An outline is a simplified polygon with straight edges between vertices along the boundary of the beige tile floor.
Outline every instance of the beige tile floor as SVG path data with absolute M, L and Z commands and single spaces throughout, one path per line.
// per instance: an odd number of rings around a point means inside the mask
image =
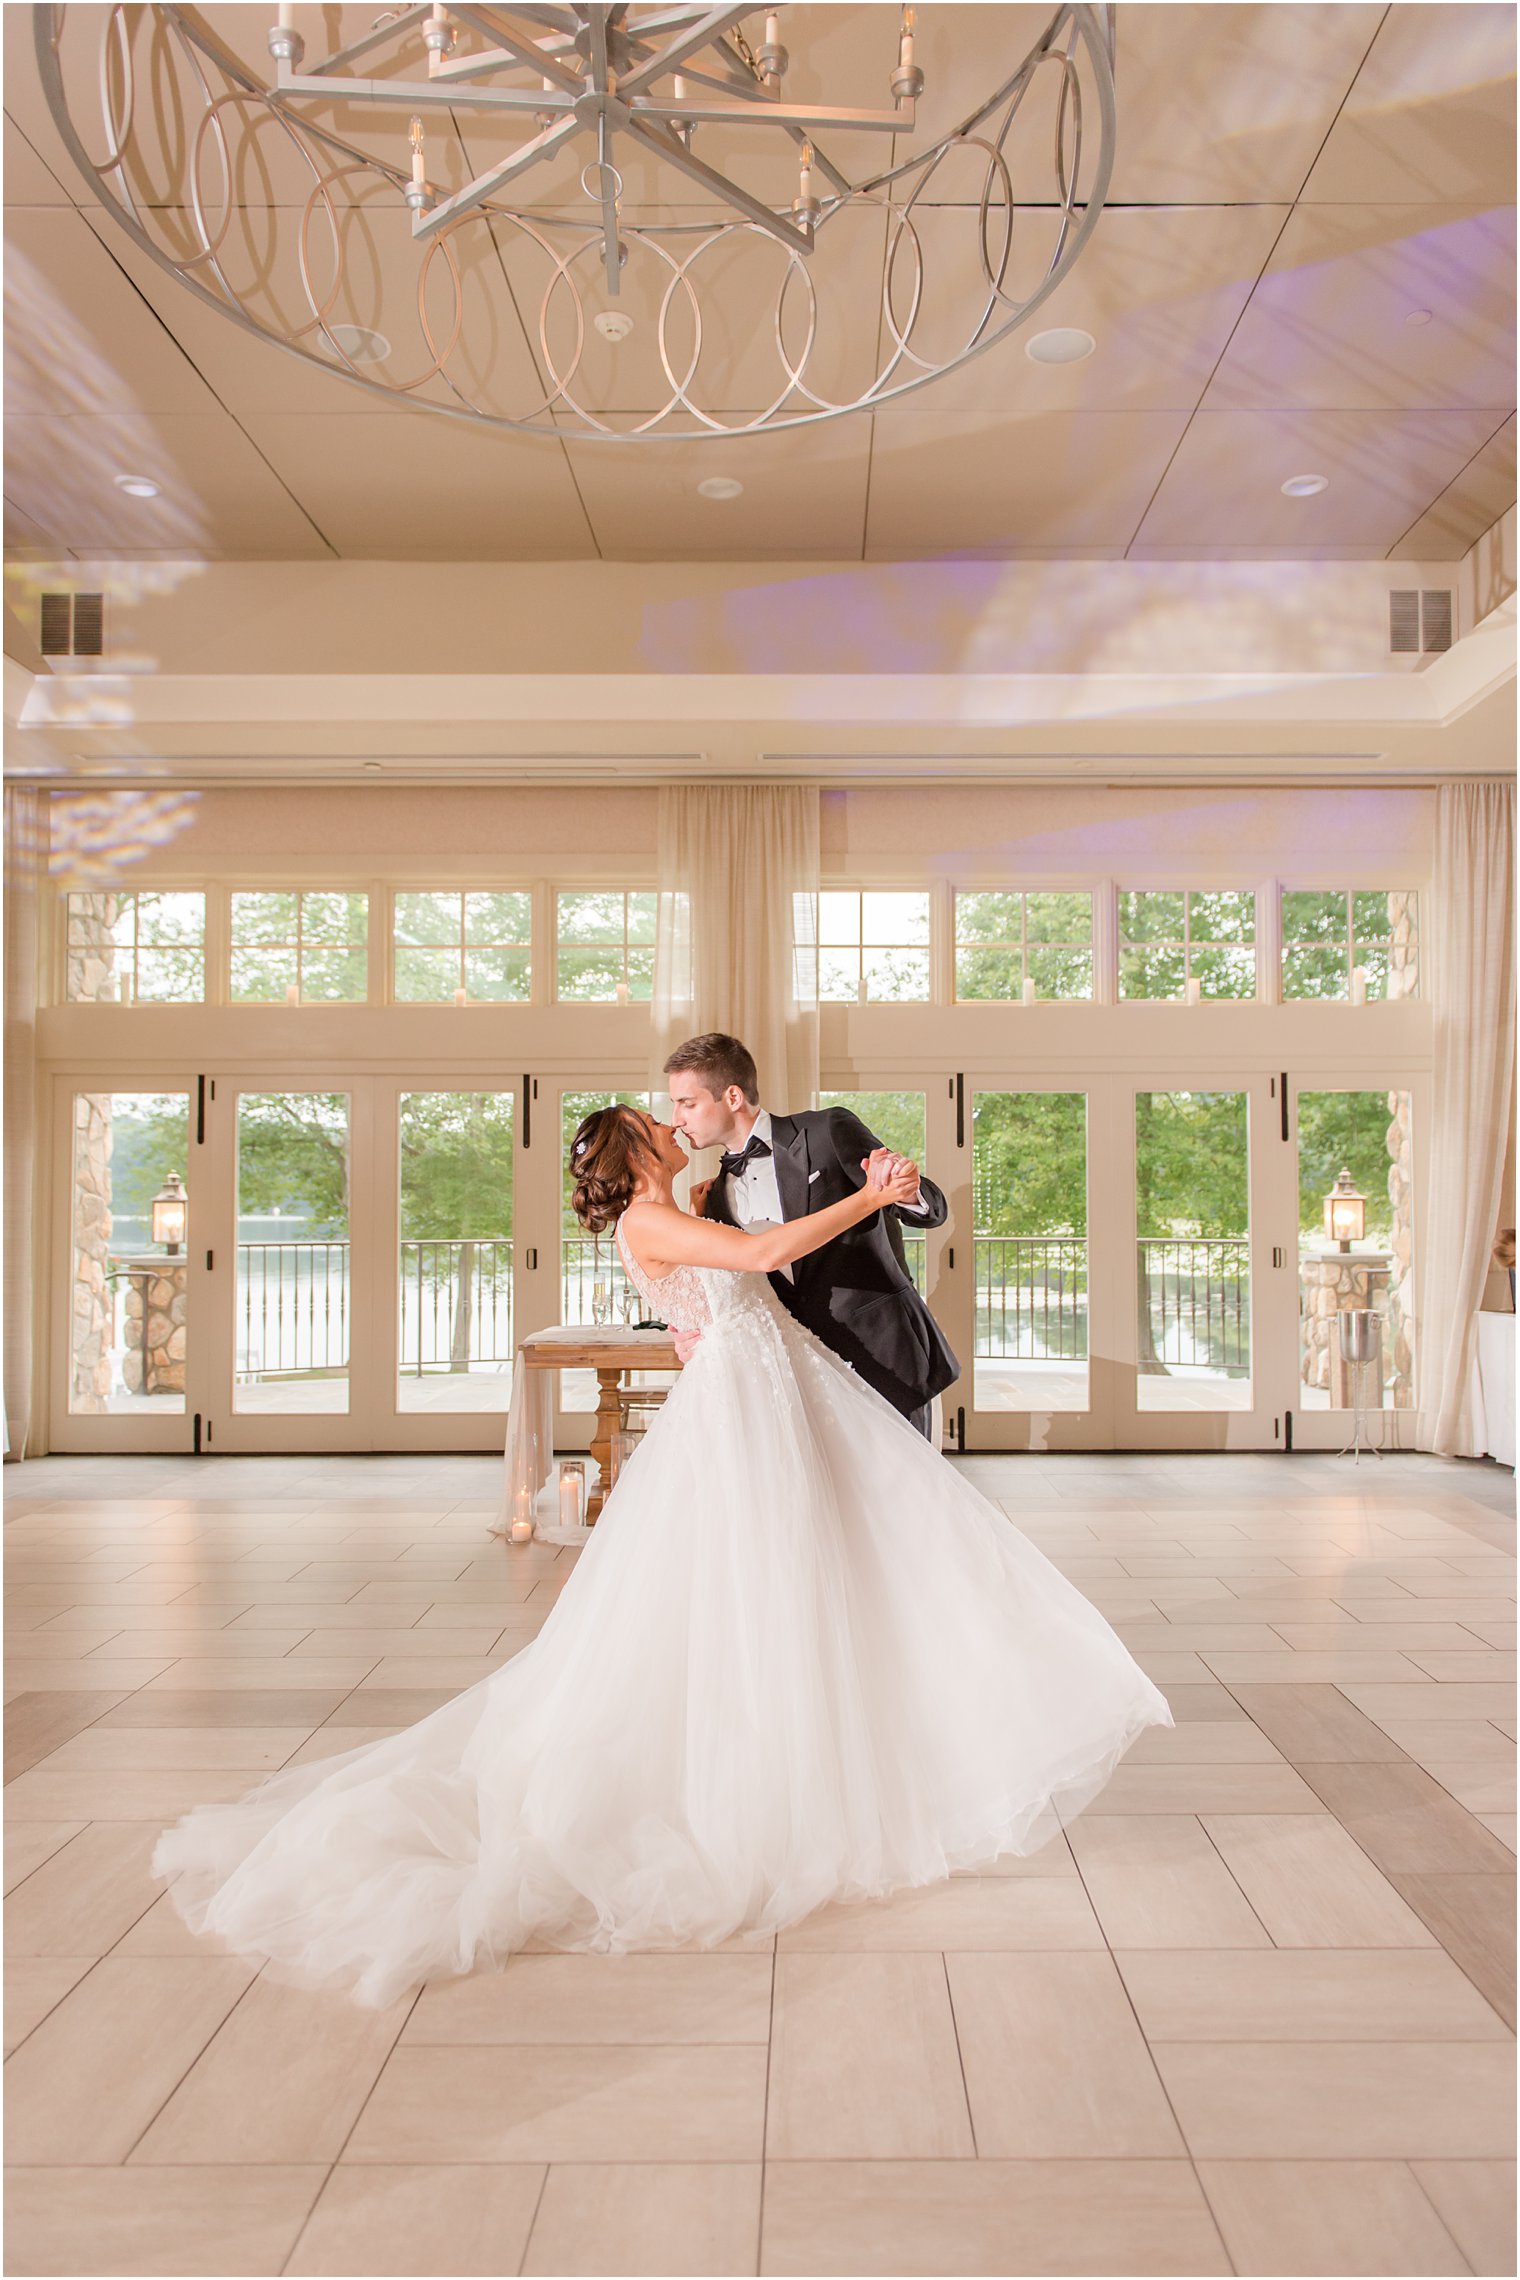
M 415 1719 L 516 1651 L 540 1626 L 574 1556 L 487 1540 L 497 1465 L 473 1458 L 49 1459 L 9 1472 L 6 1698 L 8 2271 L 15 2274 L 1513 2274 L 1513 1477 L 1492 1467 L 1404 1455 L 1356 1472 L 1328 1457 L 968 1458 L 964 1466 L 1112 1620 L 1173 1702 L 1176 1729 L 1146 1735 L 1094 1806 L 1039 1856 L 872 1907 L 830 1909 L 763 1947 L 610 1959 L 524 1953 L 500 1973 L 431 1986 L 380 2015 L 280 1988 L 186 1935 L 146 1866 L 158 1828 L 182 1809 Z

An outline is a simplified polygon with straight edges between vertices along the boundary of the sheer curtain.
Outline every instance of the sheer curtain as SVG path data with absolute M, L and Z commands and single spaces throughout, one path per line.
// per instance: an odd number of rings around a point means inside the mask
M 1482 1455 L 1484 1422 L 1477 1380 L 1475 1322 L 1498 1222 L 1514 1057 L 1514 787 L 1506 784 L 1459 783 L 1439 789 L 1429 951 L 1430 986 L 1435 1019 L 1434 1076 L 1428 1217 L 1423 1242 L 1423 1410 L 1431 1423 L 1431 1447 L 1445 1455 Z
M 11 1459 L 39 1453 L 32 1427 L 32 1372 L 33 1240 L 36 1133 L 36 1028 L 38 973 L 39 880 L 42 863 L 43 798 L 34 787 L 7 787 L 4 796 L 5 969 L 4 978 L 4 1269 L 3 1306 L 6 1455 Z
M 778 1112 L 811 1109 L 819 1078 L 816 961 L 812 946 L 819 870 L 819 796 L 816 788 L 700 785 L 663 790 L 660 804 L 659 913 L 654 989 L 653 1088 L 663 1090 L 662 1062 L 674 1046 L 690 1035 L 717 1029 L 740 1037 L 756 1058 L 763 1102 Z

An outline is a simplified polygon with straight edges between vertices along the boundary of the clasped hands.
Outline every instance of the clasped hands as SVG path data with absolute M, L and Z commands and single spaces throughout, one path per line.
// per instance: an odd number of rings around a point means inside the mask
M 861 1161 L 868 1187 L 883 1188 L 902 1171 L 910 1172 L 917 1181 L 920 1169 L 912 1159 L 884 1147 L 879 1147 Z M 672 1335 L 680 1363 L 684 1367 L 700 1343 L 700 1331 L 674 1329 Z M 712 1183 L 708 1181 L 694 1184 L 690 1191 L 689 1208 L 693 1216 L 703 1216 Z

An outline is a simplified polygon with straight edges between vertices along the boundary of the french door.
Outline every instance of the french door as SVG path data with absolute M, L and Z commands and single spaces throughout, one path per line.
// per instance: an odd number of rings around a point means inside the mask
M 587 1236 L 569 1213 L 568 1142 L 582 1116 L 610 1099 L 649 1100 L 632 1068 L 604 1070 L 596 1087 L 560 1078 L 364 1072 L 323 1085 L 307 1069 L 110 1071 L 55 1080 L 50 1349 L 52 1444 L 62 1451 L 492 1449 L 502 1446 L 516 1343 L 531 1329 L 639 1318 L 611 1238 Z M 1413 1445 L 1419 1384 L 1414 1286 L 1422 1208 L 1425 1079 L 1373 1068 L 1330 1078 L 1182 1067 L 1136 1076 L 1031 1070 L 903 1079 L 901 1070 L 857 1071 L 819 1096 L 851 1107 L 883 1141 L 922 1160 L 951 1201 L 948 1227 L 905 1235 L 904 1260 L 962 1361 L 944 1402 L 949 1444 L 970 1450 L 1203 1449 Z M 555 1437 L 564 1449 L 589 1443 L 595 1381 L 564 1372 Z M 1323 1200 L 1338 1183 L 1360 1201 L 1362 1228 L 1345 1251 L 1324 1232 Z
M 945 1246 L 934 1302 L 963 1362 L 962 1379 L 945 1400 L 965 1449 L 1282 1448 L 1290 1438 L 1297 1339 L 1295 1183 L 1279 1075 L 1180 1071 L 1145 1078 L 1022 1073 L 1013 1081 L 958 1076 L 948 1087 L 955 1238 Z

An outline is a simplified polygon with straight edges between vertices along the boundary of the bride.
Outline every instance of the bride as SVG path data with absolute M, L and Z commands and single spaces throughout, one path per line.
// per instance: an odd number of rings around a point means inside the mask
M 628 1273 L 654 1313 L 701 1342 L 621 1476 L 542 1633 L 499 1670 L 405 1732 L 275 1776 L 240 1802 L 197 1809 L 161 1837 L 153 1860 L 185 1921 L 296 1985 L 344 1985 L 363 2003 L 382 2006 L 429 1975 L 460 1974 L 535 1940 L 557 1948 L 608 1952 L 769 1935 L 832 1900 L 861 1901 L 1039 1846 L 1095 1795 L 1143 1728 L 1172 1722 L 1165 1702 L 1094 1607 L 896 1410 L 784 1310 L 766 1278 L 909 1192 L 910 1175 L 874 1162 L 865 1188 L 825 1210 L 753 1234 L 685 1214 L 672 1198 L 686 1156 L 674 1131 L 633 1108 L 614 1105 L 585 1119 L 572 1147 L 575 1213 L 592 1232 L 612 1226 Z

